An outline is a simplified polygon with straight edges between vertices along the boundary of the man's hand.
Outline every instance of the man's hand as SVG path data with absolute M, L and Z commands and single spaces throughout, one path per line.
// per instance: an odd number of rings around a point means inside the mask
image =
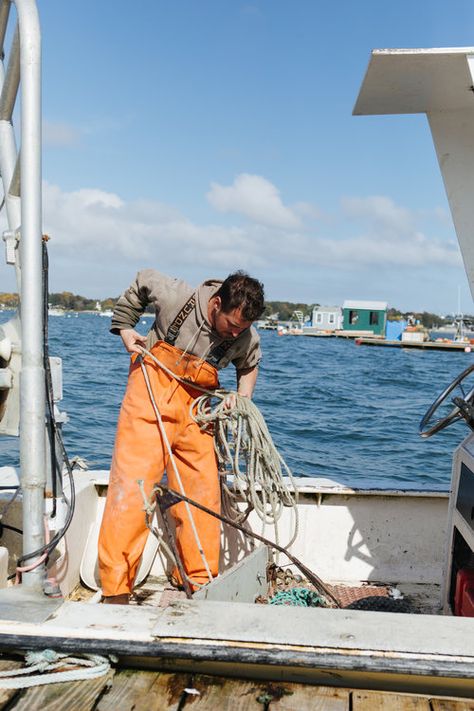
M 242 397 L 252 398 L 252 397 L 258 374 L 258 367 L 254 366 L 253 368 L 237 371 L 237 394 Z M 236 395 L 234 392 L 230 392 L 227 396 L 224 402 L 224 408 L 227 410 L 233 410 L 236 406 Z
M 133 329 L 121 329 L 120 333 L 124 346 L 129 353 L 142 353 L 140 346 L 145 346 L 146 340 L 146 336 L 143 336 Z
M 226 397 L 223 403 L 225 411 L 226 410 L 233 410 L 236 406 L 236 393 L 232 392 L 230 392 Z

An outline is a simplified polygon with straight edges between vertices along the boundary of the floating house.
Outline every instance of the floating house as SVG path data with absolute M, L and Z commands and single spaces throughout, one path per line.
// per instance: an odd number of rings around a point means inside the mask
M 325 331 L 334 331 L 342 329 L 342 309 L 338 306 L 317 306 L 313 308 L 311 326 L 314 329 Z
M 369 332 L 382 337 L 385 333 L 387 313 L 387 302 L 375 301 L 360 301 L 346 300 L 343 304 L 343 325 L 342 327 L 344 331 L 365 332 Z

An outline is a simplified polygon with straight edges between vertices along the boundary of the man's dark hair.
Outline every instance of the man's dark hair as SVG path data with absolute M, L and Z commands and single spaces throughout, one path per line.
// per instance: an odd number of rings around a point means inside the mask
M 264 310 L 264 288 L 262 283 L 251 277 L 243 271 L 239 270 L 226 278 L 216 293 L 221 299 L 221 307 L 224 313 L 228 313 L 237 308 L 241 308 L 242 317 L 247 321 L 254 321 L 260 317 Z

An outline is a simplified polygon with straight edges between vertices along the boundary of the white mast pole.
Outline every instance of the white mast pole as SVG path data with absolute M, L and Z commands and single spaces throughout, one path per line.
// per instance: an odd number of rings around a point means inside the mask
M 20 466 L 23 495 L 23 554 L 31 553 L 44 545 L 44 494 L 46 479 L 45 433 L 45 377 L 43 363 L 42 229 L 41 160 L 41 39 L 38 13 L 35 0 L 14 0 L 18 12 L 20 40 L 21 108 L 21 160 L 20 165 L 21 183 L 21 293 L 22 363 L 20 382 Z M 30 572 L 23 574 L 23 584 L 30 588 L 41 588 L 46 567 L 42 564 Z M 29 559 L 26 564 L 35 562 Z

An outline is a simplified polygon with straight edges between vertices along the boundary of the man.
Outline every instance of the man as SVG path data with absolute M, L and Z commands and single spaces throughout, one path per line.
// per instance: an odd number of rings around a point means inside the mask
M 154 270 L 139 271 L 135 281 L 117 302 L 112 321 L 111 333 L 120 334 L 125 347 L 132 356 L 128 382 L 119 418 L 107 498 L 99 540 L 99 567 L 104 603 L 127 604 L 148 533 L 145 521 L 142 496 L 136 480 L 143 479 L 147 497 L 166 471 L 170 488 L 181 490 L 161 433 L 138 355 L 145 345 L 160 363 L 145 356 L 144 361 L 156 404 L 160 414 L 186 496 L 220 513 L 220 491 L 213 437 L 207 432 L 202 432 L 190 415 L 191 402 L 202 393 L 193 384 L 209 390 L 218 387 L 218 370 L 232 362 L 236 369 L 238 394 L 251 398 L 255 386 L 261 354 L 258 335 L 251 325 L 264 311 L 263 285 L 240 270 L 222 281 L 208 280 L 194 290 L 183 281 L 165 276 Z M 193 507 L 191 522 L 185 504 L 181 502 L 170 509 L 176 523 L 176 542 L 188 580 L 196 588 L 218 574 L 220 542 L 220 525 L 218 520 Z M 155 308 L 155 322 L 146 338 L 133 329 L 149 303 Z M 169 371 L 188 382 L 181 384 Z M 182 581 L 176 569 L 173 574 L 178 583 Z M 207 562 L 206 567 L 199 544 Z

